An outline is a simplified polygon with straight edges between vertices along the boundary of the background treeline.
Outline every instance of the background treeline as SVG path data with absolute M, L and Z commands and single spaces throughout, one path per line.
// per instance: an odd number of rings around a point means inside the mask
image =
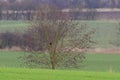
M 79 6 L 80 5 L 82 5 L 82 7 L 87 8 L 120 8 L 120 0 L 0 0 L 0 9 L 5 10 L 35 10 L 37 8 L 40 3 L 47 3 L 57 5 L 59 8 L 63 9 L 64 8 L 75 8 Z
M 69 9 L 74 10 L 79 7 L 80 8 L 89 8 L 87 12 L 81 12 L 81 13 L 77 11 L 75 12 L 68 12 L 71 16 L 72 18 L 77 19 L 88 20 L 99 19 L 103 18 L 101 19 L 118 19 L 120 18 L 119 16 L 119 12 L 102 12 L 97 13 L 95 9 L 96 8 L 120 8 L 120 0 L 0 0 L 0 20 L 33 20 L 35 14 L 34 10 L 35 12 L 37 8 L 41 4 L 43 3 L 57 6 L 60 9 L 67 9 L 65 8 Z M 90 8 L 90 12 L 89 10 Z M 95 17 L 96 16 L 98 17 Z
M 8 9 L 11 10 L 31 10 L 36 9 L 36 8 L 39 4 L 40 3 L 48 3 L 53 5 L 57 5 L 58 7 L 62 9 L 65 8 L 73 8 L 80 4 L 84 7 L 89 8 L 120 8 L 120 0 L 0 0 L 0 8 L 4 10 Z

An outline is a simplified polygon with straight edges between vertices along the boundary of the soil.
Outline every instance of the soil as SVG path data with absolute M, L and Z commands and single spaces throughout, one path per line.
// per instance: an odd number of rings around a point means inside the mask
M 93 49 L 87 49 L 87 52 L 90 53 L 95 53 L 98 54 L 96 53 L 101 54 L 120 54 L 120 48 L 97 48 Z M 0 51 L 22 51 L 22 49 L 18 47 L 11 47 L 13 48 L 8 48 L 0 49 Z M 71 51 L 81 52 L 84 51 L 83 49 L 75 48 Z

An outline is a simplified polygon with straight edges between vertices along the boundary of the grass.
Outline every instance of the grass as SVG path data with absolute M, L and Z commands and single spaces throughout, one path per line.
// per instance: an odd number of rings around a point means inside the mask
M 91 71 L 97 71 L 112 72 L 120 72 L 120 61 L 119 63 L 120 59 L 120 54 L 105 54 L 99 53 L 101 54 L 87 54 L 86 56 L 86 60 L 85 65 L 82 69 L 82 70 Z
M 12 67 L 16 68 L 20 67 L 24 67 L 23 62 L 20 58 L 20 56 L 22 56 L 26 53 L 22 52 L 16 52 L 4 51 L 0 51 L 0 67 L 11 67 L 12 69 Z
M 109 72 L 120 72 L 120 61 L 119 63 L 120 59 L 120 54 L 86 54 L 86 60 L 84 62 L 83 66 L 79 68 L 78 69 L 78 70 L 91 71 L 96 71 L 100 72 L 98 71 Z M 26 68 L 28 67 L 23 64 L 23 60 L 18 58 L 26 53 L 22 52 L 12 52 L 4 51 L 0 51 L 0 67 L 11 68 L 22 68 L 26 67 Z M 75 70 L 74 68 L 73 70 Z
M 96 47 L 100 47 L 104 48 L 109 47 L 114 47 L 114 46 L 110 44 L 110 43 L 116 39 L 117 35 L 116 36 L 117 30 L 118 25 L 119 27 L 119 22 L 117 21 L 81 21 L 81 24 L 85 24 L 89 27 L 91 28 L 95 28 L 96 29 L 96 33 L 94 34 L 93 38 L 97 43 L 98 44 L 94 46 Z
M 53 70 L 37 69 L 19 69 L 11 68 L 13 69 L 7 68 L 0 68 L 0 80 L 118 80 L 120 79 L 120 75 L 119 73 L 103 72 L 96 72 L 80 71 L 74 71 L 70 70 L 72 71 L 60 70 Z
M 87 54 L 86 57 L 87 57 L 86 61 L 85 66 L 77 70 L 73 69 L 73 70 L 66 69 L 68 70 L 58 70 L 40 69 L 30 69 L 24 66 L 23 63 L 18 57 L 23 55 L 26 53 L 22 52 L 16 52 L 4 51 L 0 51 L 0 80 L 119 80 L 120 78 L 120 73 L 116 73 L 119 72 L 120 72 L 120 65 L 119 63 L 120 59 L 120 55 L 118 54 Z
M 20 31 L 21 31 L 28 27 L 29 26 L 29 22 L 27 21 L 10 21 L 12 20 L 6 21 L 7 20 L 3 21 L 5 20 L 1 21 L 0 22 L 0 32 L 9 31 L 17 31 L 15 30 Z

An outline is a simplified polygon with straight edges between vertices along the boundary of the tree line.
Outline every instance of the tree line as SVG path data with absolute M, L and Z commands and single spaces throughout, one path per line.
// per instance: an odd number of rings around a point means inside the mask
M 79 6 L 79 7 L 81 6 L 85 8 L 120 8 L 120 0 L 0 0 L 0 8 L 2 8 L 2 10 L 7 10 L 5 9 L 10 10 L 33 10 L 37 9 L 38 5 L 42 3 L 48 3 L 54 5 L 55 5 L 61 9 L 68 8 L 75 8 Z
M 10 10 L 6 10 L 4 11 L 0 11 L 0 20 L 32 20 L 36 19 L 36 15 L 35 17 L 37 10 L 33 11 L 35 10 L 28 10 L 18 11 Z M 96 19 L 96 15 L 98 14 L 96 10 L 92 9 L 94 10 L 90 9 L 92 10 L 87 9 L 89 10 L 85 9 L 88 11 L 84 12 L 80 10 L 74 11 L 71 10 L 66 12 L 66 11 L 59 10 L 61 11 L 59 12 L 65 13 L 67 16 L 67 14 L 71 16 L 69 17 L 75 20 L 95 20 Z
M 29 11 L 33 10 L 31 11 L 36 11 L 39 6 L 41 6 L 38 4 L 45 4 L 43 3 L 48 4 L 55 5 L 60 9 L 62 10 L 67 8 L 71 9 L 75 10 L 73 9 L 80 8 L 90 8 L 94 9 L 95 8 L 119 8 L 120 1 L 118 0 L 98 0 L 100 1 L 96 0 L 0 0 L 0 20 L 30 20 L 34 18 L 34 14 Z M 91 10 L 93 11 L 89 11 L 84 13 L 80 13 L 79 11 L 75 12 L 71 12 L 68 14 L 70 14 L 72 18 L 77 19 L 82 19 L 86 20 L 93 19 L 97 19 L 95 18 L 96 12 L 95 10 Z M 13 11 L 11 12 L 13 13 L 9 13 L 9 10 Z M 28 13 L 24 13 L 25 10 Z M 20 13 L 18 12 L 23 11 Z M 3 12 L 5 11 L 6 13 Z

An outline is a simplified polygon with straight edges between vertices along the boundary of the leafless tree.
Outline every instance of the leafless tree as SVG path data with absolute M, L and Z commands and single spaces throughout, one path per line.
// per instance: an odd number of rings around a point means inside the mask
M 78 24 L 78 21 L 75 21 L 70 18 L 66 13 L 64 13 L 55 6 L 51 5 L 41 4 L 39 7 L 37 12 L 36 13 L 36 19 L 32 22 L 32 26 L 24 33 L 28 35 L 24 36 L 24 41 L 22 42 L 26 44 L 22 46 L 25 48 L 23 49 L 26 49 L 34 54 L 27 56 L 27 61 L 39 64 L 41 63 L 49 65 L 53 69 L 54 69 L 60 66 L 65 67 L 77 66 L 78 61 L 82 61 L 85 57 L 83 53 L 85 52 L 88 47 L 89 49 L 94 42 L 94 41 L 91 40 L 92 34 L 96 31 L 92 29 L 87 29 L 89 28 L 85 26 L 87 25 L 82 25 Z M 37 53 L 41 55 L 40 53 L 44 53 L 46 55 L 44 56 L 36 56 Z

